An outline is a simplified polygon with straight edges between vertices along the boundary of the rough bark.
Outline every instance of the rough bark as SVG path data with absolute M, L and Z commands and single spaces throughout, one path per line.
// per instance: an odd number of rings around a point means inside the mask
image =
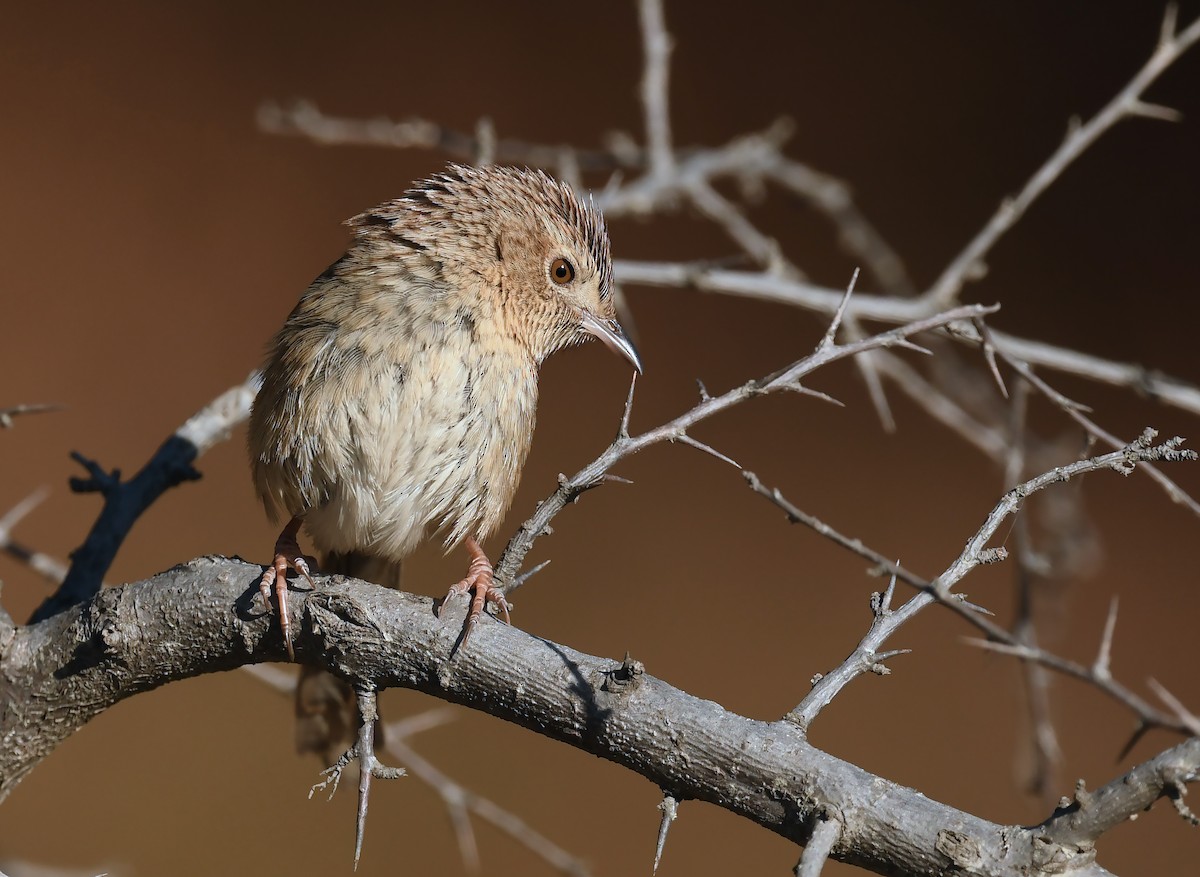
M 939 803 L 814 748 L 794 723 L 753 721 L 685 693 L 648 674 L 638 663 L 593 657 L 490 620 L 483 622 L 466 652 L 452 653 L 458 630 L 454 617 L 438 619 L 432 600 L 336 576 L 318 580 L 318 591 L 297 593 L 292 608 L 298 660 L 384 687 L 411 688 L 494 715 L 635 770 L 678 800 L 707 800 L 803 845 L 818 819 L 835 819 L 843 826 L 831 857 L 886 874 L 940 874 L 951 871 L 990 875 L 1054 873 L 1101 874 L 1088 838 L 1055 824 L 1066 842 L 1053 841 L 1047 829 L 997 825 Z M 261 568 L 233 559 L 207 556 L 139 582 L 103 591 L 89 602 L 39 623 L 11 630 L 0 641 L 0 799 L 73 731 L 118 701 L 177 679 L 285 658 L 278 626 L 256 597 Z M 1171 770 L 1200 762 L 1200 741 L 1192 740 L 1172 750 Z

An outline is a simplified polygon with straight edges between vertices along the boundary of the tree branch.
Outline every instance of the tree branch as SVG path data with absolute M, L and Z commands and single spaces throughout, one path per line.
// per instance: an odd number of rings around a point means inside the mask
M 476 635 L 479 646 L 467 657 L 450 657 L 458 628 L 435 617 L 432 600 L 341 577 L 320 579 L 318 590 L 299 593 L 293 603 L 297 659 L 379 688 L 408 687 L 500 717 L 634 770 L 679 800 L 696 799 L 711 802 L 798 843 L 809 841 L 818 820 L 835 813 L 844 829 L 831 857 L 886 874 L 941 874 L 953 867 L 995 874 L 1038 874 L 1047 861 L 1089 862 L 1094 854 L 1088 842 L 1050 840 L 1043 830 L 997 825 L 931 800 L 814 748 L 793 723 L 751 721 L 639 671 L 640 665 L 594 657 L 485 618 Z M 146 581 L 105 590 L 84 606 L 16 631 L 0 661 L 0 798 L 8 793 L 56 745 L 96 715 L 121 700 L 175 680 L 284 657 L 284 647 L 274 618 L 255 609 L 260 566 L 211 556 L 183 564 Z M 1200 746 L 1173 755 L 1182 780 L 1200 771 Z M 1150 792 L 1138 791 L 1140 806 Z
M 103 580 L 125 538 L 140 515 L 165 491 L 186 481 L 198 479 L 200 475 L 191 463 L 215 444 L 223 440 L 235 425 L 246 419 L 259 382 L 255 372 L 242 384 L 228 390 L 194 415 L 164 442 L 133 479 L 121 482 L 119 469 L 107 474 L 95 463 L 77 454 L 73 455 L 90 473 L 90 479 L 72 479 L 72 488 L 80 492 L 97 491 L 104 495 L 104 506 L 82 546 L 72 554 L 72 562 L 60 587 L 35 610 L 32 621 L 44 620 L 93 596 L 103 586 Z

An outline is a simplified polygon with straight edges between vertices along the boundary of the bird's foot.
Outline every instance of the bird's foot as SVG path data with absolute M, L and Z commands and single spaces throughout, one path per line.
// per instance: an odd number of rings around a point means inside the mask
M 315 560 L 302 554 L 297 539 L 298 530 L 301 522 L 300 518 L 293 518 L 280 535 L 275 546 L 273 563 L 264 571 L 258 586 L 265 606 L 269 612 L 271 605 L 271 593 L 273 588 L 278 604 L 281 631 L 289 659 L 294 661 L 295 657 L 292 643 L 290 618 L 287 605 L 287 573 L 289 568 L 296 570 L 307 582 L 312 589 L 316 587 L 310 570 L 316 566 Z
M 502 591 L 495 586 L 493 566 L 474 538 L 468 538 L 465 542 L 465 546 L 472 557 L 466 577 L 450 587 L 442 607 L 457 595 L 474 593 L 464 625 L 460 645 L 464 645 L 486 607 L 488 603 L 494 604 L 501 610 L 505 623 L 510 623 L 509 606 Z

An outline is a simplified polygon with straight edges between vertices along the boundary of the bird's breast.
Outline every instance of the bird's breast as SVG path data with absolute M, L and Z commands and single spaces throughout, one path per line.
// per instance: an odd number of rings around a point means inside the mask
M 335 446 L 336 460 L 323 504 L 306 512 L 306 523 L 316 545 L 322 551 L 363 551 L 398 560 L 411 552 L 430 528 L 444 532 L 448 546 L 470 536 L 485 538 L 497 528 L 513 497 L 532 437 L 537 394 L 536 366 L 523 351 L 480 332 L 474 321 L 459 319 L 399 334 L 389 343 L 356 356 L 352 369 L 330 369 L 303 407 L 317 410 Z

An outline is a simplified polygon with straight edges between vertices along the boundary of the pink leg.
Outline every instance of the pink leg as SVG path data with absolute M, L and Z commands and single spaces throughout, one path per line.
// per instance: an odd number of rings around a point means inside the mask
M 465 645 L 466 641 L 488 603 L 492 603 L 499 607 L 506 623 L 510 623 L 509 606 L 502 592 L 494 584 L 494 570 L 488 558 L 474 538 L 468 537 L 463 543 L 471 558 L 466 577 L 451 587 L 446 595 L 446 601 L 460 594 L 474 593 L 464 627 L 464 632 L 461 645 Z
M 291 627 L 287 604 L 287 572 L 290 566 L 303 576 L 311 587 L 316 588 L 310 570 L 309 559 L 302 555 L 296 538 L 303 520 L 299 517 L 293 517 L 281 533 L 275 545 L 275 554 L 272 564 L 264 572 L 260 580 L 260 590 L 265 606 L 269 611 L 271 604 L 271 593 L 273 585 L 278 604 L 281 629 L 289 659 L 295 659 L 291 635 Z

